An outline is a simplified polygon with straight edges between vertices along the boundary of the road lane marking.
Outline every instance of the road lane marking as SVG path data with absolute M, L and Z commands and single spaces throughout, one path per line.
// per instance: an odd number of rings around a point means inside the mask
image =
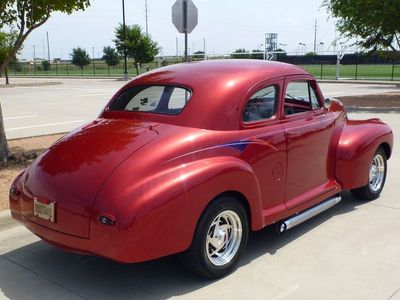
M 11 131 L 24 129 L 35 128 L 46 127 L 60 125 L 76 123 L 81 123 L 85 121 L 83 120 L 73 120 L 75 121 L 70 121 L 54 123 L 43 124 L 27 126 L 19 127 L 17 127 L 5 129 L 5 131 Z
M 112 96 L 112 93 L 97 93 L 95 94 L 90 94 L 74 95 L 71 96 L 75 97 L 85 97 L 100 96 L 105 96 L 109 97 Z
M 19 116 L 9 117 L 5 117 L 4 120 L 12 120 L 16 119 L 31 118 L 38 117 L 38 115 L 27 115 L 23 116 Z

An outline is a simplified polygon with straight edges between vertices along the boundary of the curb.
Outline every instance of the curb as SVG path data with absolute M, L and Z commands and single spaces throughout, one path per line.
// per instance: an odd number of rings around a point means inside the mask
M 0 88 L 6 89 L 10 88 L 23 87 L 35 87 L 48 86 L 61 85 L 64 83 L 60 81 L 56 81 L 58 82 L 41 82 L 33 83 L 35 82 L 29 83 L 20 83 L 5 85 L 1 85 Z
M 43 76 L 37 75 L 39 76 L 10 76 L 10 78 L 14 78 L 23 79 L 25 78 L 34 79 L 36 78 L 41 79 L 49 78 L 47 79 L 108 79 L 120 81 L 124 81 L 122 77 L 123 76 L 109 76 L 111 77 L 105 76 L 84 76 L 77 75 L 63 76 L 64 75 L 57 76 Z M 128 80 L 130 80 L 137 76 L 136 75 L 134 76 L 130 76 Z
M 345 108 L 347 112 L 356 113 L 376 113 L 391 114 L 395 114 L 400 113 L 400 107 L 357 107 L 351 106 L 349 107 L 345 107 Z
M 0 232 L 7 229 L 17 226 L 18 224 L 16 221 L 11 218 L 11 214 L 9 209 L 7 209 L 3 211 L 0 211 Z

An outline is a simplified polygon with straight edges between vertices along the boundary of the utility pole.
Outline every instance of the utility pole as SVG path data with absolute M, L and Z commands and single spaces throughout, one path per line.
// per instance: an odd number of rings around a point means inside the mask
M 314 51 L 312 52 L 316 53 L 317 41 L 316 42 L 317 34 L 317 19 L 315 19 L 315 23 L 314 30 L 315 28 L 314 33 Z
M 145 11 L 146 27 L 146 34 L 148 37 L 148 9 L 147 0 L 145 0 Z
M 123 20 L 123 28 L 124 46 L 124 74 L 123 78 L 124 80 L 128 80 L 129 78 L 127 67 L 127 52 L 125 40 L 126 40 L 126 31 L 125 14 L 125 7 L 124 0 L 122 0 L 122 4 Z
M 48 60 L 50 64 L 50 52 L 49 39 L 49 35 L 47 31 L 46 30 L 47 41 L 48 55 Z

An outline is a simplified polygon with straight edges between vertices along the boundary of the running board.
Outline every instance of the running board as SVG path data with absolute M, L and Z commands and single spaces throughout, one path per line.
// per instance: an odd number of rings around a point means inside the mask
M 341 201 L 341 196 L 337 196 L 333 198 L 331 198 L 315 206 L 296 215 L 290 218 L 279 223 L 278 222 L 277 230 L 279 234 L 282 234 L 287 230 L 294 227 L 315 216 L 319 214 L 332 207 Z

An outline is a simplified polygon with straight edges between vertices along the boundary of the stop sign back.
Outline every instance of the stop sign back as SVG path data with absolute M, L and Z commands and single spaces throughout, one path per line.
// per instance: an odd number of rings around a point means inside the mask
M 177 0 L 172 7 L 172 21 L 174 25 L 180 33 L 191 33 L 198 23 L 198 12 L 197 8 L 191 0 Z M 187 14 L 185 17 L 185 5 L 186 7 Z M 186 22 L 184 21 L 186 17 Z M 186 1 L 186 6 L 185 4 Z

